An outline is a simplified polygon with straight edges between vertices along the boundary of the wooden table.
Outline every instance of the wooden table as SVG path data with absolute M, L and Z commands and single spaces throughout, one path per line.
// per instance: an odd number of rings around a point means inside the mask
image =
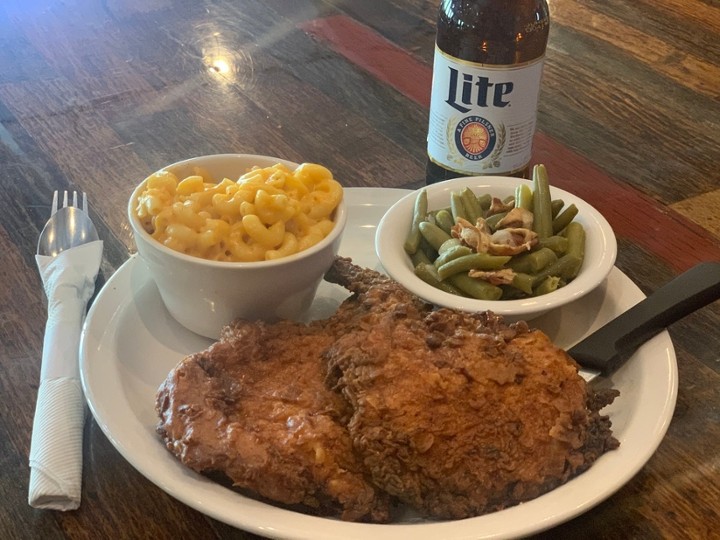
M 85 424 L 83 503 L 77 512 L 36 511 L 27 505 L 28 457 L 38 381 L 46 305 L 34 258 L 38 233 L 47 219 L 53 190 L 86 190 L 105 248 L 100 281 L 107 280 L 135 249 L 124 210 L 132 187 L 161 166 L 195 155 L 230 152 L 269 154 L 296 161 L 325 163 L 346 186 L 413 188 L 423 185 L 427 115 L 437 0 L 365 0 L 357 3 L 314 0 L 8 0 L 0 6 L 0 153 L 2 193 L 0 220 L 1 275 L 0 356 L 0 537 L 14 538 L 254 538 L 173 500 L 121 458 L 91 416 Z M 549 0 L 552 23 L 540 101 L 533 161 L 547 164 L 553 183 L 585 198 L 607 216 L 619 239 L 617 266 L 647 294 L 701 260 L 720 260 L 720 6 L 708 0 Z M 642 470 L 612 497 L 581 516 L 544 534 L 546 538 L 719 538 L 720 503 L 720 304 L 713 303 L 670 328 L 678 359 L 679 389 L 675 413 L 664 441 Z

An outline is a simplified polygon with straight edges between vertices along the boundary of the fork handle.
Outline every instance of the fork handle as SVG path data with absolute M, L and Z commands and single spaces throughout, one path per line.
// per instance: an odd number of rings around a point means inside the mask
M 674 322 L 720 298 L 720 262 L 703 262 L 683 273 L 631 308 L 611 321 L 567 351 L 581 366 L 599 370 L 603 375 L 609 375 L 614 371 L 643 343 Z

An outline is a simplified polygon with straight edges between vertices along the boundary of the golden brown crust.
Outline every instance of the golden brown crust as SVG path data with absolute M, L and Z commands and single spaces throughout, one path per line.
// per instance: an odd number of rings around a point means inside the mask
M 388 514 L 387 497 L 367 481 L 348 434 L 338 419 L 349 414 L 347 405 L 341 397 L 327 389 L 323 383 L 324 371 L 318 355 L 333 342 L 334 335 L 315 332 L 313 327 L 284 323 L 273 325 L 240 322 L 224 331 L 223 340 L 203 352 L 188 357 L 170 373 L 158 392 L 157 409 L 161 420 L 157 428 L 168 448 L 187 466 L 198 472 L 222 472 L 239 488 L 287 505 L 304 505 L 321 514 L 340 514 L 344 519 L 386 521 Z
M 464 518 L 500 509 L 538 496 L 588 468 L 597 457 L 618 443 L 611 436 L 609 420 L 597 413 L 614 395 L 595 396 L 587 387 L 574 361 L 545 335 L 523 323 L 508 325 L 492 313 L 469 314 L 445 309 L 435 310 L 380 273 L 354 266 L 348 259 L 338 259 L 325 279 L 343 285 L 354 293 L 330 319 L 305 325 L 288 322 L 269 324 L 239 321 L 223 330 L 222 340 L 205 351 L 188 357 L 172 371 L 158 393 L 159 432 L 170 450 L 184 463 L 198 472 L 222 471 L 239 487 L 284 504 L 300 504 L 323 513 L 337 513 L 347 520 L 387 521 L 391 498 L 419 508 L 424 515 L 437 518 Z

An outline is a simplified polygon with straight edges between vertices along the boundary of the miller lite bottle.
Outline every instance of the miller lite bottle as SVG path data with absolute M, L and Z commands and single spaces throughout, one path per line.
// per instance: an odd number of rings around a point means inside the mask
M 428 153 L 426 180 L 428 184 L 455 177 L 485 175 L 528 176 L 532 143 L 536 122 L 538 97 L 549 28 L 549 14 L 546 0 L 442 0 L 440 5 L 435 49 L 427 147 Z

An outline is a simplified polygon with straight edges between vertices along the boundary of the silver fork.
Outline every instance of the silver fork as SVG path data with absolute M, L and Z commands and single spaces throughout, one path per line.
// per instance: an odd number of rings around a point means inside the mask
M 79 345 L 81 329 L 88 301 L 95 289 L 95 281 L 102 257 L 102 242 L 92 242 L 98 239 L 97 231 L 87 213 L 88 207 L 86 194 L 63 192 L 60 206 L 60 194 L 56 191 L 53 196 L 51 215 L 40 235 L 36 259 L 48 301 L 48 318 L 45 330 L 40 377 L 29 459 L 31 469 L 28 500 L 32 507 L 60 510 L 76 509 L 80 503 L 82 471 L 82 446 L 84 415 L 84 400 L 79 380 Z M 86 243 L 85 248 L 71 249 Z
M 72 205 L 70 205 L 68 191 L 63 191 L 62 202 L 62 207 L 59 206 L 59 192 L 55 190 L 53 197 L 51 215 L 39 237 L 37 253 L 41 255 L 56 256 L 62 251 L 91 241 L 98 240 L 98 233 L 89 216 L 86 192 L 82 192 L 82 205 L 79 204 L 77 191 L 72 191 Z
M 82 204 L 78 205 L 78 192 L 73 190 L 72 195 L 72 206 L 78 208 L 88 214 L 89 214 L 86 192 L 82 192 Z M 51 216 L 55 214 L 60 207 L 58 206 L 59 190 L 54 190 L 51 211 Z M 63 194 L 62 207 L 68 207 L 68 191 L 64 189 Z

